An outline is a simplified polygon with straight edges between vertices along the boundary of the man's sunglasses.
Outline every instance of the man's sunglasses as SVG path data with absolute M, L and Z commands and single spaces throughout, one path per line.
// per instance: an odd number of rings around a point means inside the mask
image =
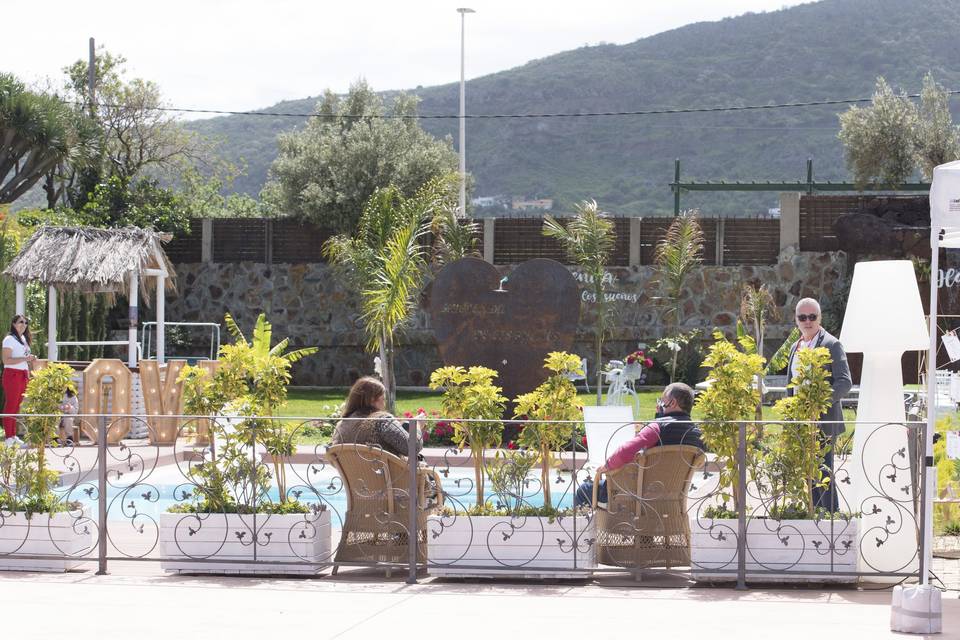
M 798 321 L 803 322 L 808 321 L 808 320 L 812 322 L 817 320 L 818 316 L 817 314 L 798 314 L 796 317 Z

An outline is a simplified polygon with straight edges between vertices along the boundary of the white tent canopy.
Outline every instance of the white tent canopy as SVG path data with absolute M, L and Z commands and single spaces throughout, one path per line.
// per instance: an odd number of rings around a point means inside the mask
M 939 248 L 960 248 L 960 160 L 938 166 L 934 170 L 930 194 L 931 242 L 930 315 L 929 320 L 930 347 L 927 362 L 927 398 L 932 399 L 936 397 L 937 311 L 939 272 Z M 928 404 L 926 443 L 925 453 L 926 459 L 923 504 L 923 550 L 921 584 L 928 584 L 929 567 L 932 560 L 933 526 L 933 489 L 936 485 L 936 470 L 933 464 L 933 438 L 936 421 L 936 402 L 931 400 Z

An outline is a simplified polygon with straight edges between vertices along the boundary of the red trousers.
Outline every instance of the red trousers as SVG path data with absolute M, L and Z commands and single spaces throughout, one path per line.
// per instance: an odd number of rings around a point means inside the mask
M 3 368 L 2 379 L 2 384 L 5 400 L 3 414 L 15 414 L 19 413 L 21 401 L 28 382 L 28 371 L 20 369 L 7 368 Z M 2 418 L 5 436 L 8 438 L 16 435 L 16 418 L 11 416 Z

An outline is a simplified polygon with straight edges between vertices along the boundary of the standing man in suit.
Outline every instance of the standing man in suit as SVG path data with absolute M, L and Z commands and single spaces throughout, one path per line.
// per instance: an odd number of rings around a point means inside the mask
M 813 491 L 814 505 L 833 511 L 838 511 L 838 500 L 833 476 L 834 464 L 834 453 L 837 443 L 837 437 L 845 431 L 841 401 L 853 386 L 845 351 L 838 339 L 823 329 L 821 325 L 821 310 L 818 301 L 812 298 L 804 298 L 797 303 L 795 316 L 797 326 L 801 333 L 801 337 L 793 346 L 790 353 L 787 370 L 790 381 L 797 375 L 797 361 L 796 354 L 799 349 L 823 347 L 829 350 L 831 359 L 829 380 L 832 388 L 832 403 L 828 411 L 821 416 L 821 443 L 830 448 L 824 453 L 822 469 L 824 477 L 830 479 L 827 487 L 815 487 Z M 788 394 L 792 396 L 793 390 L 788 388 Z

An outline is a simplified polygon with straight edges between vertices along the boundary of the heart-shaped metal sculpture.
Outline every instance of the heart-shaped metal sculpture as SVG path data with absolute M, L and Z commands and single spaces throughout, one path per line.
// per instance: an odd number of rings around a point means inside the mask
M 499 371 L 497 383 L 511 400 L 518 395 L 532 390 L 546 378 L 548 373 L 543 367 L 544 358 L 550 351 L 571 351 L 579 321 L 580 299 L 577 283 L 567 268 L 552 259 L 536 259 L 522 263 L 510 273 L 501 285 L 501 275 L 494 266 L 478 258 L 465 258 L 446 265 L 438 274 L 430 289 L 428 306 L 441 357 L 446 365 L 474 366 L 481 365 Z

